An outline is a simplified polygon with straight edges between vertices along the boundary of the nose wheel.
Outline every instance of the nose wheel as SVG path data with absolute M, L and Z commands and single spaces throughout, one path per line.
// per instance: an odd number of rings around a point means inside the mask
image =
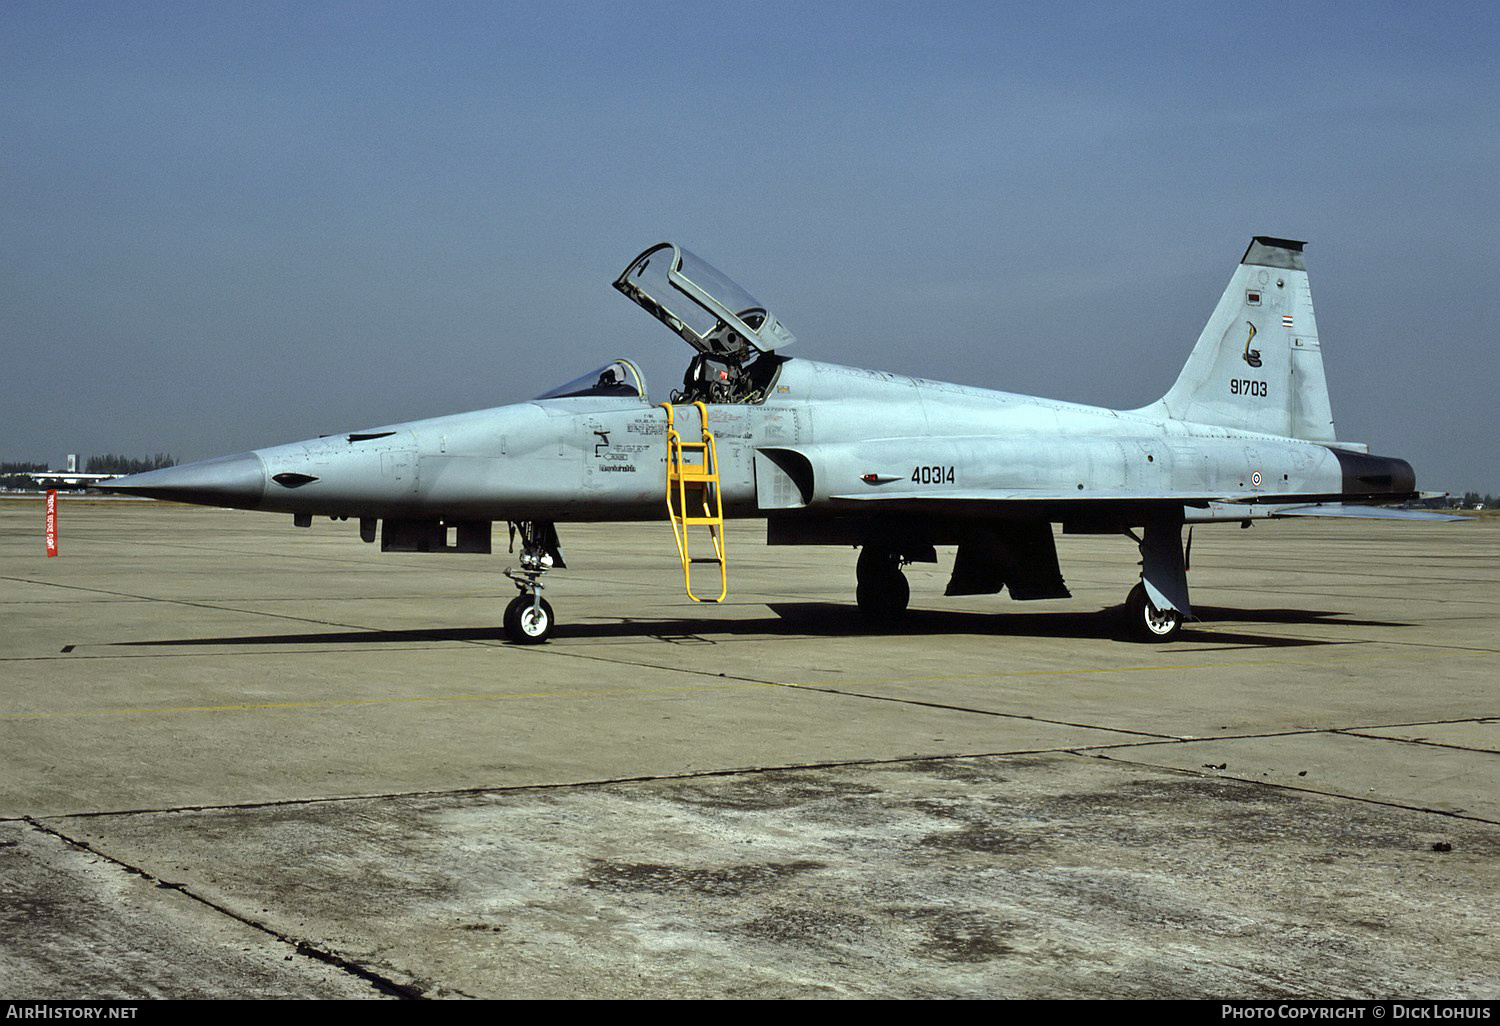
M 535 592 L 528 594 L 523 592 L 508 604 L 504 613 L 503 624 L 507 638 L 518 644 L 539 644 L 545 642 L 551 635 L 555 622 L 553 611 L 549 603 Z

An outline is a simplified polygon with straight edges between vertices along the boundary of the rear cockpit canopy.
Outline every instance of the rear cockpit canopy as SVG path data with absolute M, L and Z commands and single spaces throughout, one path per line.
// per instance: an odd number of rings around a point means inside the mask
M 705 261 L 673 243 L 661 243 L 636 257 L 613 285 L 701 352 L 737 365 L 756 352 L 765 354 L 792 344 L 796 340 L 762 304 L 742 288 Z

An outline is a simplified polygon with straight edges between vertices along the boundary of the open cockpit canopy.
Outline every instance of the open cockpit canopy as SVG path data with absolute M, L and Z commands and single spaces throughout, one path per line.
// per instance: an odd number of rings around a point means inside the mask
M 647 393 L 643 375 L 631 360 L 620 358 L 604 366 L 600 367 L 535 397 L 537 400 L 585 397 L 608 397 L 647 400 Z
M 751 349 L 765 354 L 792 344 L 796 339 L 759 301 L 707 262 L 673 243 L 660 243 L 637 256 L 614 283 L 615 287 L 666 325 L 701 352 L 737 364 L 751 355 Z

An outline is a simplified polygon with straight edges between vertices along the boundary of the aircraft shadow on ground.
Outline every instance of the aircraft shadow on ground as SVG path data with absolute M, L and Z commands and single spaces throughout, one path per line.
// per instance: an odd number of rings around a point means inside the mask
M 1132 643 L 1121 608 L 1092 612 L 987 613 L 914 609 L 896 623 L 871 623 L 854 606 L 819 602 L 769 603 L 770 616 L 715 618 L 688 616 L 676 618 L 626 618 L 558 624 L 554 637 L 560 641 L 579 639 L 637 639 L 679 644 L 715 644 L 714 637 L 907 637 L 968 635 L 1010 637 L 1095 639 Z M 1289 638 L 1221 628 L 1218 623 L 1340 627 L 1349 626 L 1397 628 L 1411 625 L 1397 622 L 1345 619 L 1336 611 L 1199 607 L 1198 620 L 1185 626 L 1180 641 L 1267 648 L 1348 643 L 1366 638 Z M 497 625 L 490 627 L 431 628 L 408 630 L 358 630 L 116 642 L 119 647 L 176 647 L 282 645 L 423 644 L 450 642 L 486 643 L 505 640 L 503 630 Z

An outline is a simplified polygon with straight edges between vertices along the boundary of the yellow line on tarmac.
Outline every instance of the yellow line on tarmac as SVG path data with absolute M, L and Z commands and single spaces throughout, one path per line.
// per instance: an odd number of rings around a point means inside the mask
M 151 707 L 22 713 L 0 713 L 0 722 L 116 716 L 161 715 L 328 709 L 370 706 L 436 703 L 633 697 L 645 695 L 705 693 L 719 691 L 777 687 L 801 690 L 831 690 L 841 687 L 893 684 L 953 683 L 1020 678 L 1126 673 L 1171 670 L 1207 670 L 1215 667 L 1194 665 L 1177 667 L 1149 666 L 1070 670 L 1019 671 L 922 677 L 809 680 L 793 682 L 752 681 L 739 678 L 708 684 L 666 687 L 539 691 L 483 695 L 444 695 L 338 700 L 225 704 L 219 705 Z
M 742 678 L 722 678 L 713 683 L 670 687 L 620 688 L 581 690 L 574 689 L 494 694 L 471 694 L 290 702 L 248 703 L 217 705 L 152 707 L 23 713 L 0 713 L 0 722 L 94 717 L 330 709 L 369 706 L 438 703 L 634 697 L 646 695 L 683 694 L 776 687 L 803 690 L 831 691 L 841 688 L 902 684 L 939 684 L 1041 678 L 1175 672 L 1222 672 L 1253 667 L 1326 666 L 1325 662 L 1314 660 L 1267 659 L 1201 664 L 1146 665 L 1085 668 L 996 671 L 983 673 L 867 678 L 830 677 L 825 679 L 782 682 L 753 680 Z M 1425 658 L 1425 654 L 1404 655 L 1381 652 L 1380 662 Z M 615 665 L 660 671 L 671 667 L 645 666 L 621 661 Z M 1457 654 L 1486 655 L 1478 652 Z
M 1238 660 L 1201 664 L 1184 663 L 1176 664 L 1082 668 L 991 671 L 982 673 L 868 678 L 857 678 L 833 676 L 823 680 L 791 683 L 785 686 L 866 685 L 976 681 L 1016 678 L 1037 678 L 1125 674 L 1147 672 L 1231 672 L 1243 668 L 1304 666 L 1326 668 L 1327 660 L 1278 659 L 1259 659 L 1255 660 Z M 1430 661 L 1431 655 L 1426 651 L 1393 653 L 1381 651 L 1374 659 L 1381 663 L 1404 661 Z M 1452 649 L 1447 654 L 1494 658 L 1494 653 L 1482 650 Z M 1347 665 L 1353 661 L 1346 658 L 1343 663 Z
M 757 681 L 737 678 L 706 684 L 665 687 L 538 691 L 482 695 L 474 694 L 418 696 L 361 699 L 99 709 L 26 713 L 0 713 L 0 722 L 113 716 L 168 715 L 265 711 L 330 709 L 369 706 L 436 703 L 631 697 L 656 694 L 685 694 L 776 687 L 804 690 L 887 684 L 964 682 L 1016 678 L 1128 673 L 1173 670 L 1205 670 L 1215 668 L 1209 665 L 1145 666 L 1066 670 L 1006 671 L 992 673 L 859 679 L 839 678 L 787 682 Z
M 758 687 L 773 687 L 778 685 L 747 681 L 737 681 L 733 683 L 694 686 L 578 691 L 533 692 L 490 695 L 447 695 L 375 699 L 362 699 L 194 706 L 152 707 L 25 713 L 0 714 L 0 721 L 59 719 L 105 716 L 125 716 L 159 714 L 180 714 L 344 708 L 350 707 L 457 702 L 477 702 L 574 698 L 599 698 L 657 694 L 689 693 Z
M 795 687 L 822 687 L 832 685 L 866 685 L 957 682 L 1026 678 L 1036 678 L 1123 674 L 1149 672 L 1216 671 L 1232 670 L 1241 667 L 1302 665 L 1321 666 L 1326 664 L 1309 661 L 1278 661 L 1264 660 L 1251 662 L 1135 666 L 1038 670 L 997 671 L 982 673 L 941 675 L 917 677 L 853 678 L 832 677 L 825 680 L 801 682 L 785 685 Z

